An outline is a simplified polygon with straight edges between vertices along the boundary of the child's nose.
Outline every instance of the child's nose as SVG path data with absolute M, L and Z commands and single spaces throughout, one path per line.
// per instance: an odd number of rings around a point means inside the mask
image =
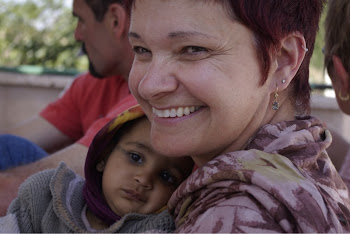
M 135 177 L 136 182 L 141 186 L 146 189 L 151 190 L 153 187 L 153 182 L 152 175 L 151 173 L 143 172 L 145 173 L 140 173 L 137 175 Z

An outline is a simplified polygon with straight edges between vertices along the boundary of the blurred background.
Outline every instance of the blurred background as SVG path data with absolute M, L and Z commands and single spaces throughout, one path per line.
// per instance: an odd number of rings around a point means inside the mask
M 71 10 L 72 6 L 72 0 L 0 0 L 0 49 L 1 53 L 0 60 L 0 66 L 11 68 L 25 65 L 38 66 L 50 69 L 55 69 L 59 71 L 83 71 L 87 69 L 87 61 L 85 56 L 79 56 L 80 46 L 74 39 L 74 30 L 77 20 L 73 18 Z M 320 27 L 315 50 L 311 64 L 311 83 L 324 84 L 323 69 L 323 57 L 322 52 L 324 31 L 323 24 L 324 16 L 323 18 Z
M 13 68 L 25 65 L 38 66 L 59 71 L 83 71 L 87 69 L 87 61 L 85 56 L 79 56 L 80 46 L 74 39 L 74 32 L 76 21 L 72 15 L 72 0 L 0 0 L 0 52 L 1 50 L 0 63 L 1 67 Z

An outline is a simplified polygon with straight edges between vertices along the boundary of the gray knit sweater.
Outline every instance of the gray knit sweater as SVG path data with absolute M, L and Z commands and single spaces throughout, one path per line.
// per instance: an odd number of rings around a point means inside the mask
M 88 232 L 82 220 L 82 211 L 85 205 L 82 191 L 84 183 L 83 179 L 67 168 L 65 164 L 62 163 L 56 170 L 48 170 L 40 172 L 30 177 L 21 186 L 17 198 L 11 203 L 6 216 L 0 218 L 0 232 L 57 232 Z M 99 232 L 125 232 L 129 233 L 144 232 L 172 232 L 175 228 L 173 220 L 166 210 L 159 214 L 144 215 L 138 214 L 128 214 L 105 230 L 99 230 Z

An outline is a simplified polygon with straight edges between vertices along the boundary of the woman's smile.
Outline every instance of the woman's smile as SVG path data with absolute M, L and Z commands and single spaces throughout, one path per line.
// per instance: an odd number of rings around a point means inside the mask
M 168 8 L 167 3 L 162 1 L 156 1 L 138 2 L 138 10 L 133 11 L 133 18 L 131 22 L 129 36 L 130 42 L 135 52 L 135 57 L 132 69 L 129 76 L 129 86 L 131 91 L 145 111 L 152 123 L 151 138 L 152 145 L 158 152 L 171 156 L 191 155 L 197 163 L 210 160 L 218 154 L 241 148 L 253 131 L 252 126 L 261 125 L 263 111 L 258 111 L 261 107 L 266 106 L 270 98 L 270 91 L 267 85 L 259 89 L 260 68 L 251 31 L 242 25 L 222 16 L 226 14 L 226 10 L 219 5 L 202 4 L 196 1 L 179 1 L 172 2 L 173 7 Z M 147 12 L 152 12 L 152 9 L 159 9 L 160 14 L 143 14 Z M 202 13 L 197 15 L 199 6 Z M 241 141 L 235 142 L 239 135 Z M 207 17 L 214 14 L 216 17 Z M 167 17 L 167 21 L 162 20 Z M 177 23 L 181 19 L 182 23 Z
M 163 109 L 161 110 L 154 107 L 152 107 L 152 110 L 154 114 L 158 117 L 163 118 L 170 118 L 187 116 L 194 112 L 195 112 L 201 108 L 201 106 L 187 106 L 185 107 L 176 107 L 168 109 Z

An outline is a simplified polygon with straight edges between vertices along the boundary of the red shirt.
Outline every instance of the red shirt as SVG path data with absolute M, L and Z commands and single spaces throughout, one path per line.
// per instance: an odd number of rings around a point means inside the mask
M 102 79 L 97 79 L 91 76 L 89 72 L 76 78 L 69 89 L 64 94 L 64 95 L 54 102 L 50 104 L 40 112 L 40 115 L 52 124 L 64 134 L 84 145 L 89 146 L 93 138 L 100 129 L 118 114 L 137 103 L 129 91 L 127 82 L 121 76 L 115 76 Z

